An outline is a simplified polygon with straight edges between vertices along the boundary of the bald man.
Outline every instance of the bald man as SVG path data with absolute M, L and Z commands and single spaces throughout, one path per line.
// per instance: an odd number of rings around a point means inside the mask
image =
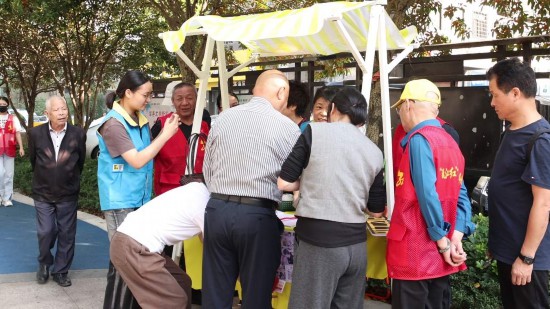
M 280 262 L 280 235 L 283 230 L 283 225 L 275 214 L 275 209 L 280 201 L 282 193 L 277 188 L 277 178 L 283 162 L 291 151 L 300 134 L 299 127 L 280 112 L 286 107 L 289 94 L 289 83 L 284 74 L 276 70 L 268 70 L 260 75 L 253 90 L 253 97 L 248 104 L 241 105 L 225 111 L 219 116 L 209 135 L 203 169 L 207 186 L 212 196 L 206 207 L 203 270 L 203 292 L 202 307 L 208 309 L 231 308 L 236 280 L 239 276 L 243 291 L 242 308 L 271 308 L 271 293 L 276 271 Z

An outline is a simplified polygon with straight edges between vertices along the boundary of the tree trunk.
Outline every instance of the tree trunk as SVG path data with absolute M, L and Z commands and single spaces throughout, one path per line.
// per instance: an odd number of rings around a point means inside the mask
M 380 149 L 383 149 L 382 124 L 382 118 L 381 95 L 381 91 L 380 82 L 378 81 L 373 83 L 373 86 L 371 90 L 369 106 L 368 115 L 367 129 L 366 134 L 368 138 L 378 145 Z

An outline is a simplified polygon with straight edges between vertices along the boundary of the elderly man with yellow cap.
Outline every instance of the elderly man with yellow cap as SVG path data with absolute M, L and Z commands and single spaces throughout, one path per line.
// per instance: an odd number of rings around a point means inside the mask
M 398 150 L 403 152 L 402 158 L 398 164 L 395 182 L 395 205 L 387 238 L 387 263 L 389 276 L 393 279 L 392 292 L 392 308 L 449 308 L 451 296 L 449 275 L 465 269 L 466 254 L 463 250 L 461 242 L 463 235 L 472 233 L 475 227 L 471 222 L 471 208 L 463 181 L 465 161 L 456 142 L 442 127 L 437 117 L 441 103 L 440 91 L 433 83 L 425 79 L 418 79 L 406 84 L 399 101 L 393 105 L 399 115 L 404 129 L 407 133 L 400 143 Z

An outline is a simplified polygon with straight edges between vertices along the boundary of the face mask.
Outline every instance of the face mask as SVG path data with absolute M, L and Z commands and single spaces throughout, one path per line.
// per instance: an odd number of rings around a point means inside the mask
M 8 106 L 0 106 L 0 113 L 4 113 L 8 111 Z

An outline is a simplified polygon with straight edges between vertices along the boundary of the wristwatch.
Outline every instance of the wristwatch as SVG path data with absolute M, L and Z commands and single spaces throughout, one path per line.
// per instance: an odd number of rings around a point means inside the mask
M 534 257 L 526 256 L 525 256 L 520 252 L 518 256 L 519 259 L 523 261 L 523 263 L 527 264 L 528 265 L 532 265 L 534 263 L 535 259 Z

